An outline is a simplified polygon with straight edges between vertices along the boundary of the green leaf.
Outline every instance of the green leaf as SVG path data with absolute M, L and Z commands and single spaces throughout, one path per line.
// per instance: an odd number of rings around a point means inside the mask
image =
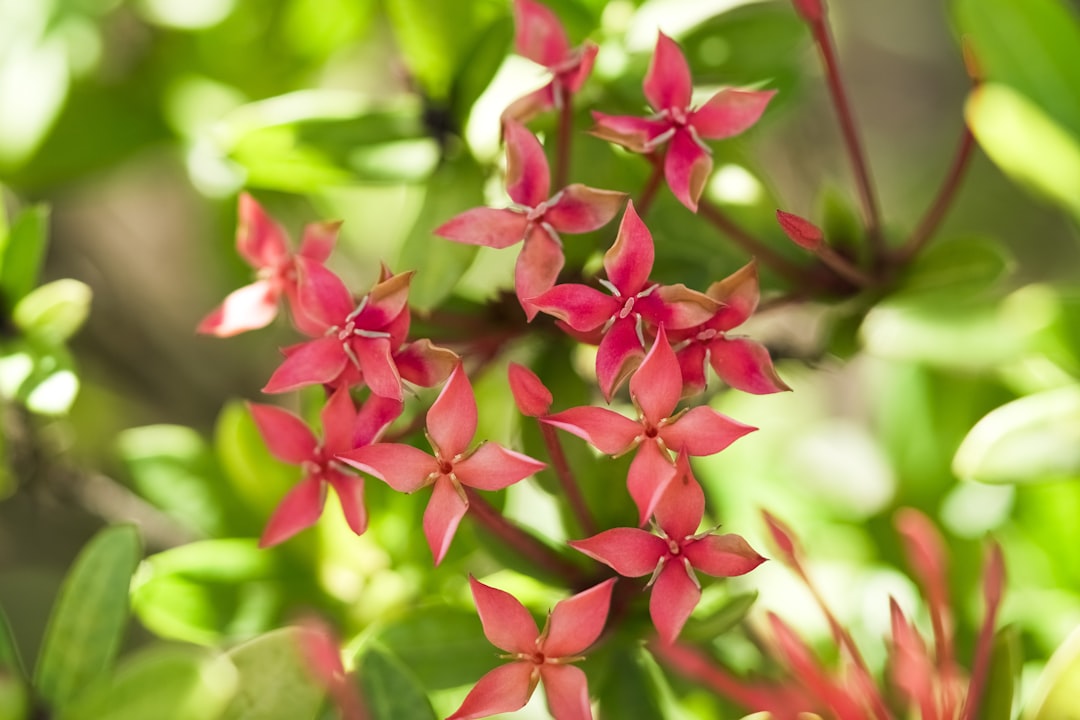
M 699 620 L 691 617 L 681 634 L 683 638 L 689 641 L 710 641 L 726 633 L 742 621 L 756 602 L 758 595 L 757 590 L 732 596 L 719 610 L 705 618 Z
M 661 707 L 661 696 L 660 679 L 654 671 L 655 667 L 645 649 L 636 644 L 630 645 L 624 640 L 619 643 L 604 647 L 602 652 L 593 653 L 589 658 L 589 671 L 598 681 L 590 686 L 590 690 L 599 700 L 599 720 L 658 720 L 666 717 Z
M 891 295 L 891 299 L 920 298 L 970 298 L 993 288 L 1010 273 L 1014 266 L 1013 260 L 999 241 L 988 238 L 966 237 L 936 243 L 918 256 L 907 271 L 900 287 Z
M 142 551 L 138 533 L 133 526 L 113 526 L 100 531 L 80 553 L 64 581 L 48 622 L 34 676 L 34 684 L 41 696 L 54 707 L 63 706 L 91 681 L 110 669 L 121 642 L 128 617 L 128 594 L 132 576 Z
M 1080 478 L 1080 386 L 1073 385 L 1043 392 L 1015 400 L 992 411 L 976 423 L 958 448 L 953 463 L 954 472 L 961 478 L 990 483 L 1019 483 Z
M 17 644 L 11 631 L 10 625 L 4 611 L 0 607 L 0 674 L 7 673 L 17 677 L 23 677 L 25 673 Z
M 1077 720 L 1080 716 L 1076 700 L 1080 695 L 1080 628 L 1076 628 L 1053 654 L 1038 680 L 1030 701 L 1023 716 L 1023 720 Z
M 1071 132 L 1053 119 L 1027 97 L 1006 85 L 986 83 L 973 92 L 965 108 L 967 121 L 980 145 L 995 163 L 1016 180 L 1072 212 L 1075 218 L 1080 219 L 1080 130 Z
M 0 296 L 3 300 L 3 305 L 9 311 L 24 297 L 30 292 L 37 282 L 48 241 L 49 210 L 44 206 L 37 206 L 24 209 L 18 214 L 6 234 L 0 226 Z
M 300 478 L 298 470 L 293 466 L 280 462 L 271 456 L 246 406 L 241 402 L 230 402 L 222 409 L 215 428 L 214 445 L 217 456 L 225 472 L 227 480 L 237 495 L 255 513 L 262 517 L 269 517 L 281 499 L 295 484 Z
M 361 687 L 362 696 L 373 720 L 398 720 L 404 718 L 415 720 L 436 719 L 435 711 L 416 678 L 406 665 L 392 655 L 376 646 L 369 645 L 357 661 L 356 675 Z
M 231 650 L 228 655 L 240 673 L 239 691 L 223 716 L 224 720 L 312 720 L 318 716 L 324 693 L 309 671 L 300 646 L 303 630 L 296 627 L 287 627 L 270 632 Z
M 45 284 L 31 291 L 15 305 L 12 315 L 13 323 L 26 334 L 44 343 L 56 345 L 64 342 L 76 332 L 88 316 L 92 292 L 86 284 L 73 279 L 62 279 Z
M 457 687 L 475 682 L 498 663 L 500 651 L 489 643 L 485 637 L 477 614 L 473 611 L 446 605 L 428 605 L 414 608 L 406 615 L 388 624 L 376 635 L 376 639 L 405 664 L 428 691 Z
M 1022 655 L 1019 630 L 1012 626 L 1006 626 L 996 632 L 991 652 L 991 662 L 983 696 L 980 702 L 979 720 L 1010 720 L 1013 716 L 1014 696 L 1019 683 Z
M 6 174 L 22 165 L 31 158 L 48 133 L 62 108 L 70 87 L 69 51 L 60 33 L 55 32 L 46 35 L 31 25 L 20 28 L 18 22 L 13 30 L 13 37 L 19 37 L 19 42 L 4 43 L 0 57 L 0 107 L 10 108 L 19 107 L 19 112 L 0 113 L 0 173 Z
M 62 345 L 53 345 L 31 338 L 18 338 L 11 342 L 0 357 L 0 395 L 18 400 L 23 403 L 33 412 L 46 415 L 63 415 L 68 411 L 79 390 L 79 381 L 70 352 Z
M 238 673 L 226 657 L 185 646 L 158 646 L 145 649 L 127 658 L 120 664 L 112 677 L 97 683 L 58 713 L 58 720 L 196 720 L 215 720 L 221 716 L 237 689 Z
M 0 717 L 4 720 L 25 720 L 29 717 L 30 705 L 30 694 L 28 689 L 21 679 L 7 673 L 0 671 Z

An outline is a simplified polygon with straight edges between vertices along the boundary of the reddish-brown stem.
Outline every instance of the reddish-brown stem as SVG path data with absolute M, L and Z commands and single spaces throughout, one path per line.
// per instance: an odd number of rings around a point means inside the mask
M 826 266 L 845 279 L 860 287 L 867 288 L 875 285 L 875 280 L 856 266 L 846 258 L 835 251 L 832 247 L 823 243 L 814 251 Z
M 689 679 L 704 685 L 720 695 L 728 698 L 750 710 L 760 710 L 774 705 L 770 692 L 767 688 L 748 683 L 733 676 L 697 649 L 677 642 L 669 645 L 656 638 L 648 642 L 648 650 L 660 663 Z
M 556 432 L 553 427 L 542 422 L 538 422 L 553 468 L 578 523 L 585 534 L 591 536 L 597 533 L 598 529 L 579 486 L 570 467 Z
M 473 489 L 465 487 L 470 514 L 489 531 L 520 555 L 555 576 L 563 578 L 569 587 L 580 587 L 587 581 L 586 574 L 578 567 L 564 558 L 550 547 L 505 517 Z
M 698 213 L 731 239 L 740 247 L 779 275 L 794 284 L 801 284 L 806 278 L 803 269 L 767 246 L 729 218 L 724 212 L 704 198 L 699 201 Z
M 960 186 L 972 156 L 975 145 L 974 138 L 969 128 L 965 125 L 958 146 L 947 174 L 932 203 L 912 234 L 896 254 L 896 260 L 900 265 L 909 262 L 922 250 L 932 237 L 947 213 Z
M 561 106 L 559 110 L 559 120 L 556 141 L 556 155 L 554 168 L 553 187 L 560 190 L 566 186 L 569 176 L 573 129 L 573 114 L 572 95 L 556 84 L 555 91 L 561 95 Z
M 664 176 L 663 169 L 663 163 L 655 155 L 649 157 L 652 165 L 652 170 L 644 186 L 638 199 L 635 204 L 635 209 L 640 218 L 644 218 L 651 206 L 661 185 Z

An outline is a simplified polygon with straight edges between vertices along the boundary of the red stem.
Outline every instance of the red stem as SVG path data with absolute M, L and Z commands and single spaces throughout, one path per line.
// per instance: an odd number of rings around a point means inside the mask
M 782 277 L 796 285 L 803 283 L 807 279 L 803 269 L 767 246 L 729 218 L 724 212 L 704 198 L 699 201 L 698 213 L 731 239 L 744 250 Z
M 560 94 L 562 102 L 559 112 L 559 121 L 556 142 L 556 154 L 554 170 L 553 187 L 561 190 L 565 187 L 569 177 L 573 128 L 573 116 L 572 95 L 556 83 L 555 92 Z
M 657 639 L 652 639 L 647 645 L 650 652 L 659 662 L 689 679 L 704 685 L 720 695 L 728 698 L 750 710 L 759 710 L 771 707 L 775 704 L 768 688 L 748 683 L 733 676 L 697 649 L 677 642 L 669 645 Z
M 655 198 L 664 176 L 662 163 L 654 154 L 649 158 L 653 167 L 652 171 L 643 188 L 637 202 L 635 204 L 635 210 L 643 220 Z
M 552 465 L 568 501 L 582 531 L 588 536 L 596 535 L 598 529 L 579 486 L 572 472 L 556 432 L 552 426 L 537 421 L 548 450 Z

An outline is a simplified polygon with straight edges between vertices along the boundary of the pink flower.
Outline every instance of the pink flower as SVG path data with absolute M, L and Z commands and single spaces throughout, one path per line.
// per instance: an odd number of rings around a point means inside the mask
M 551 81 L 543 87 L 515 101 L 502 114 L 504 121 L 526 122 L 532 117 L 553 107 L 561 109 L 574 93 L 578 92 L 591 71 L 598 48 L 595 44 L 588 42 L 577 48 L 571 48 L 565 31 L 555 15 L 549 8 L 532 0 L 514 0 L 515 38 L 515 49 L 517 53 L 545 67 L 552 75 Z
M 564 257 L 559 233 L 579 234 L 596 230 L 611 221 L 623 203 L 625 193 L 595 189 L 579 184 L 572 184 L 550 197 L 550 171 L 542 146 L 532 133 L 516 122 L 507 122 L 505 126 L 507 158 L 507 191 L 515 204 L 508 209 L 476 208 L 457 215 L 434 231 L 436 235 L 459 242 L 503 249 L 523 241 L 523 247 L 515 268 L 515 286 L 518 298 L 529 320 L 538 312 L 527 300 L 553 287 L 564 264 Z
M 524 415 L 538 418 L 547 414 L 553 401 L 553 396 L 537 375 L 527 368 L 517 363 L 510 363 L 508 370 L 509 385 L 519 411 Z
M 749 572 L 765 561 L 737 534 L 718 535 L 697 531 L 704 514 L 704 493 L 692 475 L 685 452 L 680 457 L 680 479 L 671 484 L 655 508 L 657 535 L 635 528 L 613 528 L 585 540 L 571 541 L 570 545 L 593 558 L 608 565 L 621 575 L 635 577 L 651 574 L 650 615 L 662 641 L 669 644 L 674 641 L 700 599 L 701 589 L 695 570 L 717 577 L 731 577 Z
M 325 262 L 335 244 L 339 223 L 320 223 L 306 226 L 299 250 L 295 255 L 290 252 L 285 233 L 250 195 L 244 193 L 239 196 L 239 224 L 236 241 L 239 254 L 257 271 L 257 281 L 231 292 L 222 304 L 200 322 L 197 332 L 225 337 L 267 326 L 276 316 L 280 299 L 285 296 L 290 302 L 294 324 L 304 333 L 309 326 L 306 319 L 296 306 L 296 260 L 301 257 L 318 264 Z
M 697 326 L 709 320 L 720 306 L 705 294 L 690 290 L 683 285 L 663 286 L 649 281 L 655 253 L 652 237 L 630 202 L 623 217 L 615 243 L 605 254 L 603 262 L 608 279 L 599 281 L 613 294 L 607 295 L 583 284 L 559 284 L 531 300 L 532 306 L 557 318 L 579 334 L 597 331 L 601 334 L 596 361 L 596 370 L 601 390 L 608 402 L 617 388 L 630 374 L 644 353 L 646 324 L 652 329 L 662 324 L 670 330 Z
M 558 603 L 550 613 L 543 632 L 539 632 L 533 618 L 520 602 L 510 594 L 488 586 L 470 577 L 470 584 L 485 635 L 492 644 L 508 653 L 504 658 L 513 660 L 485 674 L 466 697 L 461 706 L 448 720 L 467 720 L 518 710 L 526 704 L 539 682 L 543 682 L 549 709 L 555 720 L 588 720 L 592 718 L 585 673 L 571 664 L 585 658 L 580 655 L 599 638 L 607 618 L 615 577 Z
M 700 406 L 675 414 L 682 388 L 682 377 L 674 352 L 668 343 L 665 330 L 662 325 L 652 348 L 630 380 L 630 393 L 639 417 L 633 420 L 606 408 L 588 406 L 573 408 L 545 417 L 541 421 L 577 435 L 605 453 L 617 455 L 638 448 L 628 473 L 628 489 L 639 510 L 641 523 L 645 522 L 654 511 L 664 492 L 677 474 L 668 450 L 699 456 L 712 455 L 756 428 L 739 423 L 706 406 Z
M 367 518 L 363 498 L 363 479 L 348 472 L 334 456 L 358 446 L 373 442 L 390 423 L 400 415 L 402 407 L 400 402 L 372 396 L 357 414 L 347 389 L 341 387 L 331 396 L 321 413 L 324 441 L 320 443 L 305 423 L 293 414 L 274 406 L 251 403 L 249 407 L 258 429 L 272 455 L 281 461 L 300 466 L 303 471 L 303 478 L 283 499 L 271 517 L 259 543 L 261 547 L 276 545 L 315 523 L 321 515 L 328 485 L 338 494 L 348 526 L 358 535 L 366 530 Z
M 729 88 L 719 91 L 698 108 L 691 108 L 692 82 L 687 62 L 678 44 L 663 33 L 659 33 L 655 51 L 644 81 L 644 93 L 655 114 L 647 118 L 627 116 L 612 116 L 594 112 L 595 135 L 624 146 L 635 152 L 650 153 L 665 145 L 664 170 L 666 180 L 673 193 L 686 207 L 696 212 L 698 200 L 712 168 L 711 150 L 702 142 L 707 139 L 722 139 L 740 134 L 757 122 L 775 91 L 746 91 Z
M 706 382 L 704 366 L 708 362 L 720 378 L 731 387 L 752 394 L 768 394 L 790 389 L 776 373 L 767 349 L 760 344 L 747 338 L 729 336 L 728 332 L 745 322 L 753 313 L 758 303 L 759 295 L 756 265 L 751 262 L 727 278 L 713 284 L 705 293 L 720 305 L 714 316 L 701 325 L 682 330 L 674 330 L 670 333 L 683 374 L 684 394 L 689 395 L 705 390 Z
M 545 467 L 543 463 L 494 443 L 484 443 L 472 450 L 468 450 L 477 429 L 477 408 L 473 391 L 464 370 L 459 363 L 427 414 L 427 436 L 434 452 L 433 456 L 409 445 L 390 443 L 373 444 L 338 454 L 338 459 L 385 482 L 399 492 L 410 493 L 431 485 L 432 493 L 423 519 L 423 529 L 437 565 L 445 556 L 460 521 L 470 506 L 465 487 L 487 490 L 500 490 L 525 478 Z

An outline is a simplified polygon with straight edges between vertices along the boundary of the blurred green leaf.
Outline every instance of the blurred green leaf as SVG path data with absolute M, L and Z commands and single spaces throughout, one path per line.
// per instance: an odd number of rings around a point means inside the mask
M 0 608 L 0 673 L 7 673 L 20 678 L 25 674 L 18 647 L 12 634 L 7 617 L 2 608 Z
M 644 648 L 636 643 L 632 645 L 621 639 L 619 643 L 610 644 L 589 656 L 589 673 L 598 680 L 590 685 L 590 690 L 597 697 L 599 704 L 599 720 L 658 720 L 666 717 L 661 708 L 659 681 L 657 677 L 646 664 L 651 661 Z
M 397 720 L 407 718 L 411 720 L 433 720 L 437 717 L 431 704 L 415 677 L 406 665 L 377 646 L 368 645 L 359 658 L 356 667 L 356 675 L 361 687 L 361 694 L 373 720 Z
M 19 107 L 19 112 L 7 112 L 0 114 L 0 170 L 5 172 L 19 167 L 33 155 L 53 124 L 62 107 L 69 90 L 69 51 L 59 33 L 46 34 L 26 25 L 19 35 L 0 47 L 0 107 L 10 108 Z M 16 16 L 13 22 L 24 19 Z
M 227 720 L 312 720 L 318 716 L 324 693 L 309 671 L 300 647 L 302 628 L 287 627 L 272 631 L 233 649 L 227 653 L 239 672 L 239 686 L 237 694 L 223 716 Z
M 34 675 L 34 684 L 41 696 L 54 707 L 62 707 L 93 679 L 109 671 L 119 648 L 128 618 L 128 594 L 132 576 L 142 551 L 138 533 L 133 526 L 113 526 L 100 531 L 82 550 L 65 579 L 49 619 Z
M 32 412 L 47 415 L 62 415 L 68 411 L 79 389 L 79 380 L 69 351 L 62 345 L 51 345 L 31 337 L 18 339 L 0 346 L 0 395 L 20 401 Z
M 1054 120 L 1027 97 L 1006 85 L 987 83 L 974 90 L 965 108 L 967 121 L 980 145 L 995 163 L 1016 180 L 1045 196 L 1073 213 L 1074 218 L 1080 218 L 1080 130 L 1070 131 Z
M 244 403 L 235 401 L 227 404 L 220 413 L 215 430 L 214 447 L 226 475 L 227 480 L 235 492 L 254 513 L 262 517 L 269 517 L 283 496 L 300 478 L 299 471 L 294 467 L 278 461 L 271 456 Z
M 511 16 L 505 16 L 497 19 L 480 32 L 475 42 L 468 49 L 468 57 L 463 61 L 460 73 L 454 78 L 452 93 L 452 111 L 458 127 L 464 128 L 474 104 L 491 82 L 508 53 L 512 50 L 512 44 L 514 33 L 514 25 Z
M 1080 695 L 1080 628 L 1076 628 L 1054 653 L 1038 680 L 1023 716 L 1023 720 L 1076 720 L 1080 715 L 1076 700 Z
M 1022 651 L 1019 632 L 1014 626 L 1006 626 L 996 632 L 992 648 L 991 663 L 986 681 L 984 694 L 980 702 L 980 712 L 978 716 L 980 720 L 1010 720 L 1013 716 L 1014 697 L 1019 683 L 1022 657 Z
M 30 706 L 30 694 L 28 689 L 21 679 L 17 677 L 0 671 L 0 717 L 4 720 L 26 720 L 29 714 Z
M 498 663 L 499 650 L 490 644 L 484 636 L 481 624 L 475 611 L 444 605 L 424 605 L 412 609 L 405 615 L 392 621 L 377 632 L 376 639 L 405 664 L 428 691 L 456 687 L 473 683 Z
M 16 326 L 25 333 L 46 344 L 57 345 L 66 341 L 81 327 L 89 313 L 92 291 L 86 284 L 74 279 L 60 279 L 35 288 L 22 298 L 14 307 L 12 318 Z
M 124 659 L 112 677 L 95 684 L 57 714 L 57 720 L 166 720 L 217 720 L 237 691 L 238 672 L 227 658 L 194 648 L 182 646 L 154 646 Z
M 0 295 L 5 310 L 10 312 L 36 285 L 48 242 L 49 209 L 43 205 L 25 209 L 16 216 L 10 228 L 6 230 L 0 222 Z
M 1020 398 L 990 412 L 975 425 L 957 450 L 953 463 L 954 470 L 959 477 L 990 483 L 1017 483 L 1080 478 L 1080 386 L 1073 385 Z
M 717 611 L 705 618 L 700 619 L 690 618 L 681 634 L 687 641 L 710 641 L 726 633 L 743 620 L 752 608 L 758 597 L 757 590 L 733 596 Z
M 891 295 L 891 299 L 901 299 L 915 297 L 926 299 L 930 296 L 947 300 L 951 298 L 970 298 L 995 287 L 1014 268 L 1014 262 L 1000 242 L 989 238 L 965 237 L 938 242 L 919 255 L 906 272 L 899 288 Z

